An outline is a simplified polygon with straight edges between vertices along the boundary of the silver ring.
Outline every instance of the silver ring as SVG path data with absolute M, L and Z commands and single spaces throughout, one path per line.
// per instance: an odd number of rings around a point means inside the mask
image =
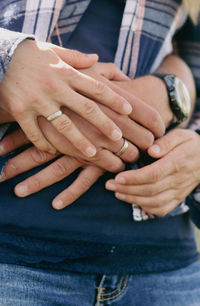
M 46 117 L 46 118 L 48 121 L 52 121 L 58 118 L 59 117 L 63 114 L 61 110 L 59 110 L 54 113 Z
M 124 143 L 120 150 L 116 153 L 115 154 L 115 155 L 120 156 L 127 150 L 128 146 L 128 142 L 125 138 L 124 141 Z

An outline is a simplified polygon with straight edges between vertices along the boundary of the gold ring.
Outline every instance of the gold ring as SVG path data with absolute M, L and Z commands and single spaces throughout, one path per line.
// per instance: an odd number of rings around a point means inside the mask
M 125 138 L 124 141 L 124 143 L 120 150 L 116 153 L 115 154 L 115 155 L 120 156 L 127 150 L 128 146 L 128 142 Z
M 63 114 L 61 110 L 59 110 L 54 113 L 46 117 L 46 118 L 48 121 L 52 121 L 58 118 L 59 117 Z

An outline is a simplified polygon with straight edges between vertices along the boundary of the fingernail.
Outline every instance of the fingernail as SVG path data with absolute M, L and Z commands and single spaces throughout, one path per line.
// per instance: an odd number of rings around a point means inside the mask
M 123 177 L 117 177 L 116 176 L 115 181 L 120 184 L 125 184 L 126 182 L 125 178 Z
M 88 146 L 86 150 L 86 152 L 87 156 L 91 157 L 95 155 L 96 153 L 96 149 L 94 147 Z
M 150 147 L 151 151 L 152 151 L 157 154 L 161 153 L 160 152 L 160 147 L 157 145 L 153 145 Z
M 132 108 L 130 104 L 126 103 L 123 105 L 123 109 L 126 114 L 130 114 L 132 112 Z
M 115 196 L 119 199 L 124 200 L 125 199 L 125 195 L 120 193 L 116 193 Z
M 112 191 L 116 190 L 116 186 L 113 184 L 109 182 L 107 183 L 106 184 L 106 189 L 108 189 Z
M 122 137 L 122 132 L 120 130 L 116 129 L 112 132 L 112 138 L 115 142 L 116 139 L 116 141 L 121 139 Z
M 97 61 L 98 59 L 99 58 L 97 54 L 93 53 L 95 54 L 86 54 L 87 57 L 96 59 Z
M 63 201 L 61 200 L 55 200 L 53 203 L 53 207 L 56 209 L 62 209 L 63 207 Z
M 15 191 L 17 195 L 22 196 L 26 196 L 28 193 L 28 189 L 27 185 L 22 185 L 24 184 L 16 186 Z

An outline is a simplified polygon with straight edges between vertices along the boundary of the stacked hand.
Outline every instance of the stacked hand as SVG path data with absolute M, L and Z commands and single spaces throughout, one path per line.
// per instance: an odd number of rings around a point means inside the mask
M 112 120 L 101 111 L 96 102 L 102 103 L 121 114 L 129 114 L 132 109 L 129 103 L 121 96 L 113 91 L 106 85 L 78 71 L 74 68 L 84 68 L 92 66 L 98 59 L 96 55 L 92 55 L 88 56 L 78 52 L 62 48 L 48 43 L 38 42 L 31 40 L 24 40 L 18 47 L 15 52 L 0 86 L 0 90 L 1 108 L 7 112 L 18 122 L 28 138 L 39 150 L 55 153 L 55 145 L 53 141 L 52 145 L 44 136 L 38 125 L 38 116 L 48 117 L 61 109 L 63 105 L 77 113 L 95 126 L 105 135 L 110 139 L 114 141 L 121 139 L 122 133 Z M 61 112 L 60 116 L 51 121 L 51 123 L 59 133 L 63 134 L 76 148 L 86 156 L 93 156 L 97 153 L 95 147 L 67 115 Z M 120 78 L 128 79 L 123 74 L 119 71 Z
M 139 149 L 143 150 L 147 149 L 150 156 L 161 159 L 156 162 L 139 170 L 117 174 L 115 180 L 109 181 L 106 185 L 107 189 L 114 190 L 117 197 L 128 202 L 138 204 L 148 212 L 159 215 L 163 215 L 176 206 L 199 182 L 197 176 L 193 176 L 191 171 L 194 167 L 197 157 L 194 151 L 189 150 L 189 145 L 194 139 L 198 144 L 199 136 L 190 131 L 178 129 L 155 141 L 161 147 L 160 151 L 156 153 L 155 144 L 151 147 L 155 138 L 162 137 L 164 130 L 163 120 L 167 124 L 171 119 L 172 115 L 165 96 L 158 107 L 152 92 L 152 83 L 145 77 L 133 81 L 129 80 L 112 64 L 90 63 L 91 67 L 83 69 L 76 75 L 75 79 L 80 77 L 98 84 L 104 84 L 103 88 L 110 91 L 111 95 L 126 101 L 132 106 L 133 110 L 129 116 L 123 114 L 122 108 L 114 106 L 110 101 L 102 102 L 101 99 L 94 97 L 97 92 L 93 94 L 86 93 L 95 101 L 89 101 L 98 107 L 98 115 L 109 120 L 122 131 L 123 135 L 129 142 L 128 148 L 119 158 L 114 153 L 119 151 L 123 144 L 123 139 L 113 140 L 110 134 L 95 121 L 83 115 L 83 111 L 62 101 L 59 105 L 66 106 L 62 108 L 63 116 L 70 119 L 73 124 L 81 133 L 96 149 L 96 156 L 86 156 L 86 151 L 64 133 L 60 132 L 54 121 L 48 122 L 45 118 L 48 114 L 40 113 L 34 108 L 35 116 L 39 114 L 44 116 L 37 119 L 38 128 L 43 137 L 60 152 L 44 152 L 35 147 L 31 147 L 8 162 L 3 171 L 2 180 L 10 178 L 55 158 L 61 153 L 65 154 L 38 173 L 16 186 L 15 193 L 19 196 L 26 196 L 61 180 L 73 172 L 79 167 L 83 168 L 78 177 L 71 185 L 54 199 L 53 206 L 59 209 L 71 204 L 83 193 L 91 187 L 94 183 L 105 171 L 117 172 L 122 171 L 124 166 L 122 161 L 135 162 L 139 156 Z M 1 155 L 29 142 L 26 136 L 22 130 L 18 130 L 3 140 L 0 145 Z M 182 147 L 189 161 L 188 167 L 182 166 L 184 159 L 177 159 Z M 187 186 L 181 179 L 183 175 L 187 176 L 189 182 Z M 8 117 L 8 121 L 12 120 L 10 109 L 6 109 Z M 146 81 L 146 97 L 141 89 Z M 57 96 L 51 95 L 57 102 L 60 98 L 57 90 Z M 125 178 L 124 183 L 120 182 L 119 178 Z M 181 138 L 177 137 L 176 133 L 181 133 Z M 150 81 L 157 82 L 152 76 Z M 180 182 L 176 188 L 176 182 Z M 5 102 L 6 97 L 2 95 Z M 81 92 L 79 87 L 79 97 Z M 182 169 L 178 173 L 177 169 Z M 75 69 L 70 68 L 76 73 Z

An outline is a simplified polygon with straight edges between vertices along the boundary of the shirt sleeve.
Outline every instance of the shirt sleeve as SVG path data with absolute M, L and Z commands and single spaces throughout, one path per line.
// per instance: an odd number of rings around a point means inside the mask
M 197 129 L 200 130 L 200 17 L 198 24 L 194 25 L 188 17 L 187 22 L 177 35 L 175 39 L 178 53 L 184 60 L 188 65 L 192 71 L 196 86 L 197 100 L 195 105 L 195 109 L 189 124 L 187 128 L 195 130 Z M 200 228 L 200 185 L 187 197 L 186 202 L 190 209 L 191 217 L 196 226 Z
M 10 31 L 6 29 L 2 28 L 0 28 L 0 82 L 1 82 L 11 60 L 14 52 L 18 45 L 24 40 L 28 38 L 29 39 L 34 39 L 34 36 L 17 32 Z

